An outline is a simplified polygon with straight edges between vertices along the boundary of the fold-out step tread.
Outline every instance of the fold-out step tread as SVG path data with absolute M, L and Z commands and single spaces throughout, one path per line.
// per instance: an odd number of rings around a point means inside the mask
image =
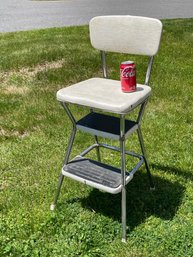
M 63 175 L 70 177 L 76 180 L 96 188 L 112 193 L 117 193 L 121 191 L 121 171 L 118 169 L 109 165 L 105 164 L 92 160 L 78 156 L 69 163 L 63 167 Z M 126 182 L 128 183 L 132 178 L 127 172 L 126 177 Z
M 120 119 L 116 117 L 99 113 L 91 112 L 77 122 L 77 128 L 88 133 L 94 134 L 95 135 L 114 139 L 119 140 L 120 134 Z M 125 120 L 125 132 L 126 136 L 136 128 L 137 124 L 138 123 L 133 121 L 127 120 Z

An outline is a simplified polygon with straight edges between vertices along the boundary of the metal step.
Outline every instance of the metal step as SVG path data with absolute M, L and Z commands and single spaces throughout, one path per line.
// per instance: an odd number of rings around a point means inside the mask
M 77 128 L 83 131 L 94 135 L 112 139 L 119 140 L 120 138 L 120 119 L 116 117 L 99 113 L 91 112 L 76 123 L 77 124 Z M 130 120 L 125 120 L 125 137 L 126 137 L 138 128 L 138 123 Z
M 69 177 L 85 184 L 93 187 L 110 193 L 115 194 L 120 192 L 122 188 L 122 180 L 121 171 L 118 169 L 109 165 L 105 164 L 86 158 L 79 156 L 73 159 L 73 160 L 63 167 L 62 171 L 63 175 Z M 128 173 L 126 173 L 126 184 L 134 177 Z

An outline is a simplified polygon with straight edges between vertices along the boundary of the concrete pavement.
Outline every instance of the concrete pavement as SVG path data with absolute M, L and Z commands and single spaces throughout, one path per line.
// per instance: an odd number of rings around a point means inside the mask
M 14 31 L 36 29 L 40 28 L 57 27 L 88 24 L 89 20 L 93 17 L 99 15 L 105 15 L 118 14 L 123 15 L 125 14 L 146 16 L 158 18 L 186 18 L 193 17 L 193 0 L 72 0 L 50 1 L 41 1 L 19 0 L 0 0 L 0 32 L 9 32 Z

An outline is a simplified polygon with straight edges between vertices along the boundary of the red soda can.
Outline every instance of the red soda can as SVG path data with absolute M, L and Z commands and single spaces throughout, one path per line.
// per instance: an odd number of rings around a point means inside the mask
M 134 62 L 132 61 L 125 61 L 120 64 L 120 73 L 121 87 L 123 92 L 132 92 L 136 90 L 136 66 Z

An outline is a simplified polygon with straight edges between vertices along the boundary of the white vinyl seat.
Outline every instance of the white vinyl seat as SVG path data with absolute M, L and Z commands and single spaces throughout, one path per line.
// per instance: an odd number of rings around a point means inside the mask
M 64 102 L 76 104 L 93 108 L 103 110 L 114 113 L 123 114 L 127 113 L 143 102 L 151 95 L 151 88 L 146 85 L 137 84 L 137 91 L 130 93 L 123 93 L 121 89 L 120 81 L 102 78 L 93 78 L 86 80 L 73 85 L 62 89 L 57 92 L 57 101 Z
M 126 242 L 126 186 L 133 178 L 137 170 L 144 164 L 145 165 L 151 189 L 155 189 L 149 166 L 141 130 L 141 123 L 145 108 L 151 93 L 151 88 L 149 85 L 151 71 L 153 63 L 153 58 L 157 53 L 159 49 L 162 31 L 162 23 L 157 19 L 126 15 L 113 15 L 111 16 L 101 16 L 95 17 L 89 22 L 90 38 L 92 46 L 101 52 L 102 64 L 103 78 L 91 78 L 61 89 L 57 93 L 57 99 L 62 105 L 72 123 L 73 127 L 60 176 L 54 201 L 50 210 L 54 210 L 59 196 L 64 177 L 68 177 L 86 185 L 114 194 L 122 193 L 121 207 L 122 217 L 122 241 Z M 144 84 L 137 84 L 136 91 L 129 93 L 122 92 L 120 81 L 109 79 L 107 75 L 106 52 L 112 52 L 147 56 L 149 60 Z M 70 160 L 70 156 L 77 129 L 93 135 L 96 142 L 77 156 Z M 120 153 L 121 167 L 114 167 L 112 161 L 111 165 L 104 164 L 101 159 L 100 147 L 101 147 Z M 125 149 L 125 141 L 133 132 L 137 132 L 139 142 L 141 149 L 141 153 L 136 153 Z M 88 114 L 76 121 L 69 107 L 72 104 L 84 107 L 88 109 Z M 119 141 L 121 147 L 117 147 L 100 142 L 98 138 L 108 138 Z M 138 106 L 139 112 L 136 120 L 130 120 L 125 116 L 137 108 Z M 126 156 L 129 155 L 138 160 L 137 164 L 132 168 L 126 161 Z M 97 157 L 97 161 L 85 157 L 92 149 L 96 149 Z

